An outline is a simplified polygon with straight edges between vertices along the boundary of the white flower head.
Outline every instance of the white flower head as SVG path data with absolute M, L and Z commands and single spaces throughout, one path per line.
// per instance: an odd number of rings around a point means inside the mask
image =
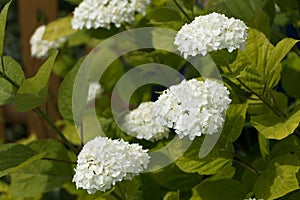
M 247 29 L 248 29 L 244 22 L 238 19 L 232 18 L 227 18 L 224 14 L 212 13 L 210 14 L 196 17 L 190 24 L 185 24 L 178 32 L 175 38 L 174 44 L 178 46 L 178 50 L 183 54 L 186 59 L 189 55 L 194 56 L 198 54 L 202 54 L 204 56 L 209 52 L 223 49 L 227 49 L 229 53 L 238 48 L 243 49 L 245 48 L 246 40 L 248 36 Z
M 89 85 L 88 93 L 87 102 L 90 102 L 94 100 L 98 97 L 100 96 L 103 91 L 103 89 L 99 83 L 98 82 L 94 82 Z
M 224 85 L 216 81 L 207 79 L 203 82 L 195 79 L 188 80 L 190 81 L 183 80 L 180 84 L 172 86 L 163 92 L 155 103 L 153 110 L 155 116 L 156 122 L 161 124 L 161 126 L 166 126 L 170 128 L 173 128 L 180 138 L 187 136 L 192 140 L 197 136 L 201 136 L 203 134 L 212 134 L 217 132 L 223 126 L 224 120 L 224 111 L 226 111 L 231 101 L 229 97 L 229 92 Z
M 144 139 L 152 141 L 156 141 L 164 138 L 168 138 L 169 130 L 166 126 L 161 126 L 161 124 L 156 122 L 155 117 L 154 113 L 153 115 L 153 110 L 154 102 L 142 102 L 137 108 L 129 112 L 125 117 L 124 127 L 127 134 L 134 136 L 139 139 Z
M 118 140 L 113 140 L 106 137 L 98 137 L 86 143 L 78 156 L 76 171 L 72 181 L 76 183 L 77 190 L 79 188 L 86 189 L 89 194 L 95 193 L 97 190 L 104 191 L 111 188 L 117 182 L 128 179 L 130 180 L 133 176 L 137 175 L 146 169 L 150 160 L 147 150 L 143 150 L 141 145 L 135 144 L 130 144 L 122 139 Z
M 136 13 L 140 13 L 144 15 L 146 10 L 147 5 L 150 4 L 150 0 L 83 0 L 75 9 L 73 13 L 74 15 L 71 24 L 73 29 L 82 29 L 84 28 L 89 29 L 93 28 L 96 29 L 100 27 L 109 29 L 112 22 L 118 29 L 123 22 L 131 23 L 134 19 Z
M 40 58 L 44 58 L 48 55 L 48 51 L 53 48 L 57 49 L 58 48 L 66 41 L 66 37 L 62 37 L 56 40 L 52 41 L 45 40 L 44 41 L 43 36 L 46 30 L 46 26 L 45 25 L 41 25 L 43 26 L 38 27 L 33 34 L 30 39 L 31 51 L 31 56 L 33 57 Z

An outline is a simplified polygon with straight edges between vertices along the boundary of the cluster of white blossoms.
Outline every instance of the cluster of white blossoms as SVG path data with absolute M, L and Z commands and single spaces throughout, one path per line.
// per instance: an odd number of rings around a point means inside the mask
M 144 139 L 152 141 L 156 141 L 164 138 L 168 138 L 169 133 L 169 129 L 165 126 L 162 126 L 158 123 L 156 123 L 155 116 L 153 112 L 154 102 L 142 102 L 137 108 L 129 112 L 125 117 L 124 127 L 127 134 L 135 137 L 139 139 Z
M 131 23 L 135 17 L 135 13 L 140 13 L 144 15 L 146 10 L 147 5 L 150 4 L 150 0 L 83 0 L 75 10 L 74 9 L 73 15 L 74 13 L 71 23 L 73 29 L 82 29 L 84 28 L 89 29 L 93 28 L 96 29 L 100 27 L 109 29 L 112 22 L 117 28 L 124 22 Z
M 172 86 L 161 94 L 155 104 L 153 110 L 155 117 L 156 123 L 158 123 L 162 126 L 173 128 L 180 138 L 187 136 L 192 140 L 197 136 L 201 136 L 203 134 L 212 134 L 217 132 L 223 125 L 225 116 L 224 111 L 226 111 L 231 101 L 229 97 L 229 92 L 224 85 L 216 81 L 207 79 L 204 81 L 199 81 L 195 79 L 187 80 L 183 80 L 180 84 Z
M 89 87 L 88 91 L 87 102 L 89 102 L 93 101 L 97 98 L 100 97 L 100 96 L 103 91 L 103 89 L 101 85 L 97 82 L 94 82 L 90 84 Z
M 174 44 L 178 46 L 178 50 L 183 54 L 186 59 L 189 55 L 194 56 L 198 54 L 202 54 L 204 56 L 209 52 L 217 50 L 226 49 L 230 52 L 236 49 L 244 49 L 248 35 L 247 31 L 247 27 L 243 21 L 237 19 L 231 18 L 227 18 L 224 14 L 212 13 L 210 14 L 196 17 L 190 24 L 185 24 L 178 32 L 175 38 Z
M 135 144 L 130 144 L 122 139 L 118 140 L 113 140 L 106 137 L 97 137 L 84 145 L 82 150 L 78 156 L 77 165 L 73 179 L 76 184 L 77 189 L 80 188 L 86 189 L 89 194 L 95 193 L 97 190 L 104 191 L 111 188 L 117 182 L 128 179 L 130 180 L 133 176 L 137 175 L 146 169 L 150 160 L 147 150 L 143 150 L 141 145 Z
M 43 41 L 43 36 L 46 30 L 46 26 L 44 24 L 36 29 L 34 33 L 31 37 L 30 39 L 31 51 L 31 56 L 34 57 L 39 58 L 43 58 L 47 57 L 48 53 L 49 50 L 53 48 L 57 49 L 58 48 L 60 47 L 62 43 L 64 43 L 67 39 L 64 37 L 62 37 L 57 40 L 52 41 L 44 40 Z

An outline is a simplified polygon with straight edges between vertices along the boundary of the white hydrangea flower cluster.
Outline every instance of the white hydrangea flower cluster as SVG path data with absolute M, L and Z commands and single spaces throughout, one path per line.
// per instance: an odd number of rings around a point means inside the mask
M 101 85 L 97 82 L 94 82 L 90 84 L 89 87 L 88 91 L 87 102 L 90 102 L 94 100 L 98 97 L 100 96 L 103 91 L 103 89 Z
M 142 102 L 137 108 L 129 112 L 125 117 L 124 127 L 127 134 L 135 137 L 139 139 L 144 139 L 152 141 L 156 141 L 164 138 L 168 138 L 169 133 L 169 129 L 165 126 L 161 126 L 158 122 L 156 124 L 155 115 L 153 115 L 153 110 L 154 102 Z
M 150 4 L 150 0 L 83 0 L 78 7 L 74 10 L 73 14 L 74 14 L 71 24 L 73 29 L 80 29 L 80 30 L 84 28 L 89 29 L 93 28 L 96 29 L 100 27 L 109 29 L 112 22 L 118 29 L 123 22 L 131 23 L 134 19 L 136 12 L 144 15 L 146 10 L 147 5 Z
M 113 140 L 106 137 L 97 137 L 85 144 L 82 150 L 78 156 L 76 171 L 72 181 L 76 183 L 77 190 L 79 188 L 86 189 L 89 194 L 95 193 L 97 190 L 104 191 L 111 188 L 115 183 L 126 179 L 130 179 L 134 176 L 145 170 L 150 162 L 150 158 L 147 152 L 149 150 L 143 150 L 141 145 L 135 144 L 130 144 L 122 140 Z
M 198 54 L 202 54 L 204 56 L 209 52 L 217 50 L 226 49 L 230 52 L 234 50 L 239 48 L 244 49 L 246 44 L 246 40 L 248 36 L 247 27 L 243 21 L 233 18 L 227 18 L 224 14 L 212 13 L 211 14 L 196 17 L 190 24 L 185 24 L 178 32 L 175 38 L 174 44 L 178 46 L 178 50 L 183 54 L 186 59 L 189 55 L 194 56 Z
M 192 140 L 197 136 L 201 136 L 203 134 L 212 134 L 217 132 L 222 127 L 225 120 L 224 110 L 226 111 L 231 101 L 229 97 L 229 92 L 224 85 L 216 81 L 207 79 L 203 82 L 195 79 L 188 80 L 190 81 L 183 80 L 180 84 L 172 86 L 163 92 L 155 103 L 153 110 L 157 124 L 158 122 L 162 126 L 166 126 L 170 128 L 173 128 L 180 138 L 187 136 Z
M 46 26 L 45 25 L 41 25 L 43 26 L 38 27 L 33 34 L 30 39 L 31 51 L 31 56 L 34 57 L 39 58 L 43 58 L 47 57 L 48 53 L 49 50 L 53 48 L 57 49 L 58 48 L 60 47 L 62 43 L 64 43 L 67 39 L 64 37 L 62 37 L 57 40 L 52 41 L 44 40 L 43 41 L 43 36 L 46 30 Z

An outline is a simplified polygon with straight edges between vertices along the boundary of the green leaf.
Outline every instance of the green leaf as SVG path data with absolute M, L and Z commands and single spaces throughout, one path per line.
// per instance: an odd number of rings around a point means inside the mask
M 190 200 L 215 200 L 220 199 L 224 200 L 243 199 L 247 193 L 246 189 L 245 189 L 241 183 L 235 180 L 225 179 L 224 180 L 210 181 L 203 182 L 201 183 L 192 190 L 193 194 Z
M 180 200 L 179 195 L 179 191 L 177 192 L 169 192 L 164 196 L 163 200 Z
M 283 58 L 298 41 L 291 39 L 284 39 L 278 43 L 275 48 L 268 40 L 264 34 L 254 29 L 249 29 L 249 34 L 245 51 L 239 50 L 238 56 L 236 60 L 230 66 L 233 72 L 240 71 L 238 78 L 247 86 L 242 85 L 242 88 L 249 90 L 245 87 L 247 87 L 251 89 L 261 95 L 267 90 L 269 90 L 276 86 L 280 78 L 281 68 L 281 63 L 280 63 Z M 235 80 L 231 80 L 238 84 L 240 84 Z
M 194 6 L 195 1 L 193 0 L 183 0 L 183 3 L 184 5 L 187 9 L 192 11 Z
M 58 142 L 54 140 L 38 140 L 28 145 L 33 151 L 40 153 L 45 152 L 45 158 L 49 158 L 54 160 L 39 160 L 35 161 L 12 174 L 11 175 L 11 190 L 13 194 L 17 197 L 33 197 L 37 195 L 60 187 L 67 181 L 72 179 L 73 171 L 73 167 L 71 163 L 67 163 L 72 160 L 69 157 L 67 150 Z M 61 161 L 55 161 L 56 159 Z M 66 162 L 59 162 L 64 161 Z
M 150 19 L 150 21 L 159 22 L 179 21 L 181 20 L 181 17 L 177 11 L 169 8 L 167 7 L 158 7 L 154 9 L 153 9 L 149 17 Z
M 296 154 L 300 160 L 300 142 L 296 135 L 290 135 L 290 136 L 282 140 L 281 140 L 275 144 L 272 150 L 271 154 L 271 158 L 274 158 L 288 154 Z
M 33 161 L 41 159 L 44 155 L 43 153 L 39 154 L 38 154 L 30 148 L 24 145 L 18 144 L 3 144 L 5 145 L 0 145 L 0 177 L 14 172 L 32 163 Z
M 6 22 L 8 10 L 11 3 L 11 0 L 4 6 L 5 7 L 1 10 L 0 17 L 0 56 L 4 55 L 3 54 L 4 43 L 5 33 Z
M 232 162 L 231 158 L 232 158 L 231 152 L 232 150 L 232 145 L 228 143 L 228 146 L 221 146 L 218 142 L 215 146 L 211 152 L 205 157 L 200 159 L 199 156 L 199 151 L 202 144 L 203 138 L 203 137 L 200 138 L 196 138 L 193 142 L 192 144 L 186 152 L 175 162 L 178 167 L 183 171 L 189 173 L 198 173 L 201 175 L 212 175 L 217 173 L 223 169 L 231 166 Z
M 268 168 L 257 180 L 254 186 L 253 192 L 256 194 L 256 197 L 266 199 L 275 199 L 283 196 L 295 190 L 299 189 L 299 184 L 296 175 L 298 172 L 300 167 L 299 166 L 287 165 L 282 165 L 277 162 L 275 162 L 273 166 Z
M 206 9 L 208 13 L 213 12 L 213 11 L 217 12 L 222 13 L 229 17 L 233 17 L 239 19 L 243 21 L 250 27 L 252 27 L 261 31 L 266 35 L 270 35 L 270 21 L 272 21 L 273 16 L 269 16 L 268 13 L 273 14 L 266 9 L 266 4 L 269 3 L 274 7 L 274 3 L 272 2 L 268 2 L 268 0 L 264 1 L 260 0 L 244 0 L 240 1 L 232 0 L 218 0 L 214 1 L 210 0 Z
M 282 81 L 282 86 L 285 92 L 291 97 L 297 98 L 300 99 L 300 92 L 298 84 L 299 83 L 300 71 L 300 58 L 296 53 L 292 52 L 290 52 L 287 57 L 287 58 L 283 64 L 282 74 L 281 77 L 282 75 L 281 83 Z
M 280 63 L 282 59 L 286 56 L 299 40 L 297 40 L 290 38 L 284 38 L 277 44 L 271 54 L 268 58 L 267 61 L 267 65 L 265 71 L 269 73 L 266 73 L 268 79 L 267 80 L 267 85 L 271 85 L 269 86 L 272 87 L 276 86 L 279 80 L 280 79 L 275 77 L 280 77 L 281 69 L 281 65 Z
M 82 1 L 83 0 L 64 0 L 72 4 L 79 5 Z
M 172 164 L 173 165 L 168 166 L 157 172 L 154 172 L 152 175 L 154 179 L 161 186 L 168 189 L 173 190 L 177 190 L 186 191 L 190 190 L 201 181 L 202 177 L 200 175 L 196 174 L 185 173 L 179 169 L 176 165 Z
M 14 102 L 16 106 L 16 110 L 21 112 L 25 112 L 35 108 L 37 107 L 46 101 L 48 87 L 48 83 L 50 76 L 58 51 L 54 49 L 50 55 L 48 59 L 46 61 L 41 67 L 35 76 L 31 78 L 24 80 L 24 81 L 18 90 Z
M 223 50 L 214 51 L 208 54 L 212 57 L 217 66 L 226 66 L 234 62 L 237 57 L 238 53 L 238 51 L 236 50 L 230 53 L 227 49 L 221 49 Z
M 217 173 L 210 177 L 205 179 L 204 181 L 213 181 L 225 179 L 232 179 L 234 176 L 236 171 L 234 167 L 230 166 L 232 167 L 228 167 L 224 168 Z
M 80 67 L 83 60 L 83 58 L 77 62 L 73 68 L 65 77 L 60 86 L 58 96 L 58 106 L 60 113 L 63 117 L 66 120 L 71 123 L 74 123 L 73 119 L 72 106 L 72 99 L 73 87 L 77 73 Z
M 269 157 L 270 155 L 270 141 L 263 136 L 262 134 L 258 134 L 258 139 L 260 152 L 263 158 L 265 159 Z
M 66 17 L 60 18 L 56 20 L 51 22 L 52 23 L 47 24 L 45 32 L 43 36 L 43 40 L 46 40 L 51 41 L 56 40 L 60 38 L 68 36 L 76 32 L 77 31 L 73 29 L 71 25 L 72 16 L 68 16 Z
M 6 76 L 10 78 L 15 84 L 20 85 L 22 85 L 21 84 L 25 78 L 25 76 L 21 66 L 13 58 L 8 56 L 4 56 L 3 58 L 4 68 Z M 10 81 L 5 80 L 5 78 L 0 76 L 0 105 L 3 105 L 12 102 L 14 97 L 17 90 L 18 89 L 9 82 Z M 2 68 L 2 64 L 0 68 L 1 73 L 3 72 Z
M 283 119 L 279 117 L 272 115 L 264 115 L 252 116 L 251 118 L 251 122 L 253 125 L 259 132 L 261 134 L 266 138 L 269 139 L 275 139 L 279 140 L 284 138 L 293 133 L 296 128 L 298 127 L 300 120 L 300 109 L 289 116 L 288 117 L 287 119 Z
M 247 104 L 230 104 L 226 112 L 226 116 L 225 121 L 222 132 L 221 137 L 225 137 L 224 139 L 231 143 L 235 141 L 240 135 L 244 126 L 246 116 Z

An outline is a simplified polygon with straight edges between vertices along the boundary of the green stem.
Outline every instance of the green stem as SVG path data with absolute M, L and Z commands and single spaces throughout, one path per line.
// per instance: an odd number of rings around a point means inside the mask
M 177 1 L 178 0 L 173 0 L 173 1 L 175 4 L 186 17 L 191 23 L 192 21 L 192 19 L 190 17 L 185 11 L 179 4 Z
M 34 111 L 40 115 L 43 119 L 47 121 L 47 122 L 60 137 L 63 141 L 65 145 L 67 145 L 70 149 L 72 151 L 77 155 L 78 151 L 77 150 L 67 139 L 60 130 L 50 119 L 40 108 L 35 108 Z M 20 87 L 17 83 L 8 76 L 6 75 L 4 71 L 2 73 L 0 70 L 0 77 L 4 78 L 6 80 L 11 84 L 17 89 L 21 88 Z M 4 70 L 3 56 L 1 56 L 2 67 Z
M 34 111 L 46 121 L 52 128 L 60 137 L 64 143 L 66 145 L 67 145 L 70 150 L 76 155 L 77 155 L 78 151 L 67 139 L 57 126 L 53 123 L 49 117 L 39 108 L 35 108 Z
M 260 172 L 250 165 L 246 164 L 245 163 L 240 161 L 237 159 L 233 158 L 233 162 L 234 162 L 247 169 L 252 172 L 256 174 L 260 174 Z
M 4 65 L 3 55 L 1 55 L 1 60 L 2 70 L 3 74 L 5 74 L 5 70 Z
M 252 94 L 256 96 L 268 107 L 279 117 L 286 118 L 285 114 L 279 110 L 275 108 L 271 105 L 262 97 L 246 85 L 241 79 L 237 78 L 235 79 L 244 87 Z M 232 71 L 230 67 L 231 66 L 226 65 L 226 68 L 230 71 L 228 72 L 232 73 Z

